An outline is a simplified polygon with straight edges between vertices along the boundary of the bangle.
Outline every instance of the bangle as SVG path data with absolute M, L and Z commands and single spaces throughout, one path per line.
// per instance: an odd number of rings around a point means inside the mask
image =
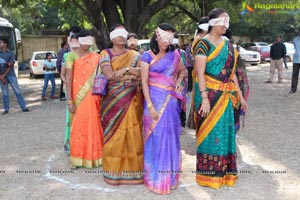
M 151 102 L 147 104 L 147 108 L 149 109 L 153 106 L 152 102 Z
M 200 90 L 201 93 L 204 92 L 208 91 L 205 89 L 202 90 Z
M 68 105 L 73 104 L 73 100 L 70 100 L 66 101 L 66 104 Z
M 130 68 L 128 66 L 126 69 L 127 74 L 129 72 Z

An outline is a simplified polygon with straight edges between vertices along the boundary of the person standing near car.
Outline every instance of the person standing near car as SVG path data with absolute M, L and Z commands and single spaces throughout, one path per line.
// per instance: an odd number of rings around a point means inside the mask
M 298 80 L 299 75 L 300 61 L 300 36 L 299 38 L 300 33 L 298 30 L 297 32 L 298 36 L 296 36 L 293 40 L 294 47 L 295 51 L 293 58 L 293 70 L 292 74 L 291 89 L 290 94 L 294 94 L 297 90 Z
M 282 83 L 283 77 L 283 59 L 286 55 L 286 48 L 284 44 L 282 43 L 281 42 L 281 36 L 276 36 L 276 43 L 271 46 L 270 53 L 271 60 L 270 63 L 270 74 L 269 79 L 264 83 L 272 83 L 273 81 L 274 75 L 276 68 L 278 71 L 278 83 Z
M 19 87 L 18 82 L 13 66 L 14 66 L 15 58 L 14 54 L 7 48 L 9 43 L 7 39 L 5 38 L 0 38 L 0 84 L 2 92 L 4 108 L 4 112 L 1 114 L 4 115 L 9 113 L 9 95 L 8 84 L 10 84 L 15 94 L 20 107 L 21 108 L 23 112 L 29 112 L 29 110 L 26 106 L 26 104 Z
M 61 74 L 61 70 L 63 59 L 64 54 L 68 52 L 69 46 L 66 42 L 62 42 L 61 45 L 61 49 L 58 53 L 56 64 L 57 69 L 59 73 L 60 74 Z M 66 100 L 64 91 L 63 90 L 63 84 L 64 86 L 63 81 L 61 77 L 60 97 L 61 102 L 62 101 Z
M 42 97 L 40 98 L 44 101 L 46 101 L 47 100 L 45 96 L 45 95 L 48 85 L 49 79 L 51 82 L 52 87 L 51 91 L 51 95 L 50 98 L 52 99 L 56 99 L 55 92 L 56 86 L 54 72 L 56 70 L 56 66 L 55 68 L 54 64 L 51 59 L 52 59 L 52 54 L 51 52 L 47 52 L 44 64 L 44 84 L 42 92 Z

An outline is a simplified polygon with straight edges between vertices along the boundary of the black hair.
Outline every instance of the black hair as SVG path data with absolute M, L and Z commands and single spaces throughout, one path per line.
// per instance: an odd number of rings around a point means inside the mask
M 129 38 L 134 37 L 136 39 L 138 39 L 138 36 L 134 33 L 130 33 L 127 38 L 127 39 L 131 39 Z
M 71 34 L 70 40 L 76 38 L 74 39 L 78 39 L 78 34 L 73 34 L 72 36 Z
M 109 30 L 109 32 L 111 32 L 115 30 L 116 28 L 121 26 L 125 28 L 124 25 L 120 24 L 116 24 L 112 26 L 111 26 Z
M 200 18 L 199 22 L 196 24 L 198 24 L 197 33 L 195 34 L 202 34 L 205 30 L 200 29 L 199 26 L 199 25 L 203 24 L 208 23 L 209 19 L 207 16 L 203 16 L 205 17 Z
M 159 53 L 159 49 L 158 45 L 156 32 L 155 32 L 152 37 L 150 41 L 150 48 L 152 52 L 156 55 Z M 158 27 L 165 31 L 167 31 L 176 32 L 175 28 L 170 24 L 166 23 L 163 23 L 158 26 Z M 170 44 L 169 48 L 167 48 L 166 52 L 170 51 L 174 51 L 175 49 L 174 45 Z
M 225 36 L 230 40 L 232 39 L 232 33 L 230 29 L 226 29 L 226 32 L 222 35 Z
M 69 32 L 73 32 L 75 34 L 80 32 L 81 30 L 82 29 L 78 26 L 72 26 L 69 31 Z
M 179 44 L 177 43 L 173 44 L 171 45 L 173 45 L 175 49 L 180 49 Z M 173 38 L 178 39 L 178 35 L 175 31 L 174 36 L 175 37 Z
M 276 35 L 276 39 L 278 36 L 281 40 L 282 39 L 281 35 Z
M 82 29 L 77 35 L 79 37 L 81 37 L 92 36 L 92 32 L 89 30 Z
M 0 38 L 0 40 L 7 44 L 8 47 L 9 43 L 9 42 L 7 38 Z
M 61 48 L 63 48 L 67 43 L 66 42 L 62 42 L 61 44 Z
M 117 24 L 113 25 L 111 28 L 110 26 L 109 32 L 110 32 L 114 31 L 117 27 L 121 27 L 120 26 L 125 28 L 124 25 L 120 24 Z M 107 48 L 112 48 L 113 46 L 113 44 L 111 40 L 110 40 L 107 45 Z
M 51 55 L 53 54 L 51 52 L 47 52 L 45 58 L 46 60 L 50 54 Z
M 212 11 L 210 11 L 208 15 L 209 19 L 209 20 L 217 18 L 223 13 L 227 13 L 228 15 L 228 11 L 224 10 L 226 9 L 218 8 L 213 9 Z M 208 33 L 210 33 L 212 28 L 212 26 L 209 26 L 208 31 Z

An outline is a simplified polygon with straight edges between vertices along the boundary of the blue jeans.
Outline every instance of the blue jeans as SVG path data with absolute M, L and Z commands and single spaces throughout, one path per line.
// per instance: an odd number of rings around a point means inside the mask
M 0 83 L 2 91 L 4 107 L 5 111 L 9 111 L 9 93 L 8 84 L 10 84 L 15 94 L 20 107 L 22 110 L 26 109 L 26 104 L 24 99 L 22 95 L 18 84 L 17 78 L 16 76 L 12 76 L 8 75 L 4 78 L 6 78 L 6 82 L 5 86 L 0 80 Z
M 51 81 L 51 85 L 52 87 L 51 92 L 51 96 L 54 96 L 56 87 L 55 78 L 54 74 L 44 74 L 44 84 L 42 92 L 42 96 L 44 97 L 47 89 L 48 88 L 48 84 L 49 80 Z

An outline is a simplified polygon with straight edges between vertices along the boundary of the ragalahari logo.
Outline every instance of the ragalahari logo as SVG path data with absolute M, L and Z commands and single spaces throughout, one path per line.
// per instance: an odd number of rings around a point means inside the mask
M 241 15 L 244 15 L 245 14 L 254 12 L 254 8 L 253 8 L 248 4 L 244 1 L 243 3 L 242 1 L 242 8 Z

